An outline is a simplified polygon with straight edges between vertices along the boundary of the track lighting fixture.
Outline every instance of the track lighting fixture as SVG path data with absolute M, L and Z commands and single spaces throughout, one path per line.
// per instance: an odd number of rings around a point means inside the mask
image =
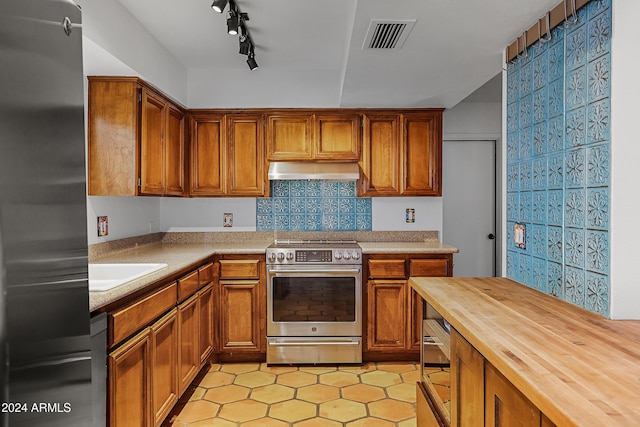
M 247 63 L 251 71 L 256 70 L 254 69 L 258 68 L 258 65 L 255 59 L 255 54 L 252 47 L 249 53 L 247 61 Z
M 239 54 L 245 55 L 249 55 L 250 50 L 251 48 L 251 44 L 250 40 L 246 37 L 241 36 L 239 40 Z
M 242 13 L 239 9 L 235 0 L 214 0 L 211 8 L 218 13 L 222 13 L 228 3 L 229 7 L 227 22 L 227 30 L 228 34 L 235 35 L 240 34 L 239 39 L 239 53 L 248 56 L 247 63 L 249 67 L 252 71 L 259 67 L 255 59 L 255 46 L 247 28 L 245 22 L 250 20 L 247 13 Z
M 212 6 L 211 4 L 211 8 L 215 11 L 219 13 L 222 13 L 226 6 L 228 0 L 214 0 Z
M 243 55 L 249 55 L 250 50 L 253 48 L 253 43 L 249 35 L 244 21 L 249 19 L 242 16 L 247 14 L 242 14 L 241 16 L 239 27 L 240 28 L 239 47 L 239 53 Z
M 227 20 L 227 28 L 228 34 L 233 35 L 239 34 L 238 33 L 238 17 L 236 13 L 231 10 L 229 13 Z

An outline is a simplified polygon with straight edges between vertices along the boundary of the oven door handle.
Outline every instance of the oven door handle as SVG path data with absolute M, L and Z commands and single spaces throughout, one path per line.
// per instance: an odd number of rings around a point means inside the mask
M 287 270 L 269 271 L 269 274 L 273 276 L 285 276 L 293 274 L 311 274 L 330 275 L 334 276 L 355 275 L 360 273 L 360 269 L 355 268 L 353 269 L 327 269 L 305 270 L 301 269 L 297 270 Z
M 350 341 L 309 341 L 287 342 L 268 342 L 269 346 L 277 347 L 279 346 L 283 347 L 290 346 L 316 346 L 329 345 L 333 346 L 337 345 L 344 346 L 358 346 L 360 342 L 348 340 Z

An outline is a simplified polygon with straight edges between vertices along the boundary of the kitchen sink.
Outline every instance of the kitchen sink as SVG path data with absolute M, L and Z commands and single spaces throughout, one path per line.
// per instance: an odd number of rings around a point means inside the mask
M 89 282 L 89 291 L 107 291 L 123 284 L 155 272 L 168 267 L 167 263 L 108 263 L 104 264 L 89 264 L 88 268 Z

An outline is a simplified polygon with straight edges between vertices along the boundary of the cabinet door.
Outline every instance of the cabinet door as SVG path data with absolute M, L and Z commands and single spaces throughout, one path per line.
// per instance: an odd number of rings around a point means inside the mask
M 199 338 L 198 300 L 196 294 L 189 299 L 178 306 L 179 349 L 178 357 L 179 391 L 180 396 L 184 392 L 196 375 L 200 367 Z
M 227 195 L 234 196 L 261 196 L 265 194 L 265 173 L 263 115 L 227 115 L 227 122 L 228 129 L 227 136 L 228 140 L 227 171 Z
M 409 306 L 409 311 L 407 319 L 408 324 L 407 326 L 408 336 L 407 341 L 409 350 L 414 350 L 419 351 L 422 343 L 422 307 L 423 299 L 418 293 L 409 286 L 407 286 Z
M 155 427 L 159 426 L 167 416 L 177 401 L 179 392 L 178 387 L 178 341 L 177 312 L 175 308 L 167 315 L 154 324 L 151 328 L 151 361 L 153 416 Z
M 132 426 L 151 427 L 153 423 L 151 408 L 150 348 L 150 338 L 149 329 L 146 330 L 128 341 L 109 355 L 109 418 L 111 427 L 123 427 Z
M 346 114 L 317 114 L 315 120 L 315 148 L 314 159 L 335 160 L 341 161 L 350 160 L 358 161 L 360 157 L 360 150 L 361 144 L 360 140 L 361 116 L 357 114 Z
M 442 419 L 436 408 L 436 404 L 432 400 L 422 382 L 417 382 L 416 387 L 416 422 L 419 427 L 443 427 L 447 425 Z
M 260 306 L 260 280 L 220 280 L 221 297 L 220 302 L 221 326 L 220 343 L 221 351 L 248 352 L 255 352 L 260 351 L 262 341 L 260 325 L 261 313 Z
M 288 113 L 287 112 L 270 114 L 267 118 L 267 160 L 272 161 L 283 160 L 287 161 L 296 160 L 308 160 L 312 159 L 313 117 L 313 113 Z
M 226 146 L 224 140 L 224 116 L 219 114 L 205 114 L 190 117 L 189 123 L 190 133 L 190 196 L 219 196 L 224 195 L 226 186 L 224 166 L 226 155 Z
M 368 309 L 367 340 L 367 350 L 404 350 L 406 346 L 407 304 L 407 280 L 370 280 L 367 284 L 368 289 L 367 296 Z
M 214 286 L 212 282 L 198 292 L 198 304 L 199 326 L 199 353 L 200 365 L 206 362 L 207 359 L 213 351 L 214 345 Z
M 364 117 L 362 151 L 360 163 L 362 171 L 362 177 L 359 187 L 359 196 L 400 195 L 401 162 L 400 157 L 400 116 L 396 114 L 366 114 Z
M 164 138 L 166 130 L 166 110 L 167 106 L 165 101 L 143 88 L 142 91 L 140 146 L 140 194 L 147 195 L 163 195 L 165 190 L 165 155 Z
M 185 139 L 184 134 L 184 116 L 183 112 L 173 106 L 169 106 L 167 113 L 167 133 L 165 143 L 166 182 L 165 189 L 165 195 L 183 196 L 184 192 L 184 143 Z
M 464 339 L 455 329 L 451 328 L 450 342 L 451 348 L 450 362 L 451 366 L 451 414 L 453 426 L 465 427 L 484 426 L 484 357 Z
M 517 389 L 490 364 L 486 362 L 485 367 L 485 408 L 486 414 L 485 425 L 500 427 L 539 427 L 541 424 L 541 414 L 539 409 L 535 406 Z
M 126 81 L 101 80 L 94 77 L 89 77 L 88 94 L 88 168 L 88 194 L 106 196 L 133 196 L 137 194 L 137 181 L 138 177 L 137 164 L 138 155 L 137 148 L 139 123 L 138 118 L 138 86 L 131 78 Z
M 441 196 L 442 166 L 442 112 L 403 114 L 403 130 L 404 136 L 403 140 L 404 178 L 402 194 L 410 196 L 428 195 L 433 196 Z

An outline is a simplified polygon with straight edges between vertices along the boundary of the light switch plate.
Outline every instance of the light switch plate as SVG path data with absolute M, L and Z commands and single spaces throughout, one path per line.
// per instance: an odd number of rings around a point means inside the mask
M 97 219 L 97 233 L 98 237 L 107 236 L 108 234 L 108 216 L 98 216 Z
M 226 227 L 232 227 L 233 225 L 233 213 L 224 213 L 223 216 L 223 226 Z
M 405 219 L 406 223 L 415 223 L 415 209 L 411 208 L 407 208 L 406 211 Z

